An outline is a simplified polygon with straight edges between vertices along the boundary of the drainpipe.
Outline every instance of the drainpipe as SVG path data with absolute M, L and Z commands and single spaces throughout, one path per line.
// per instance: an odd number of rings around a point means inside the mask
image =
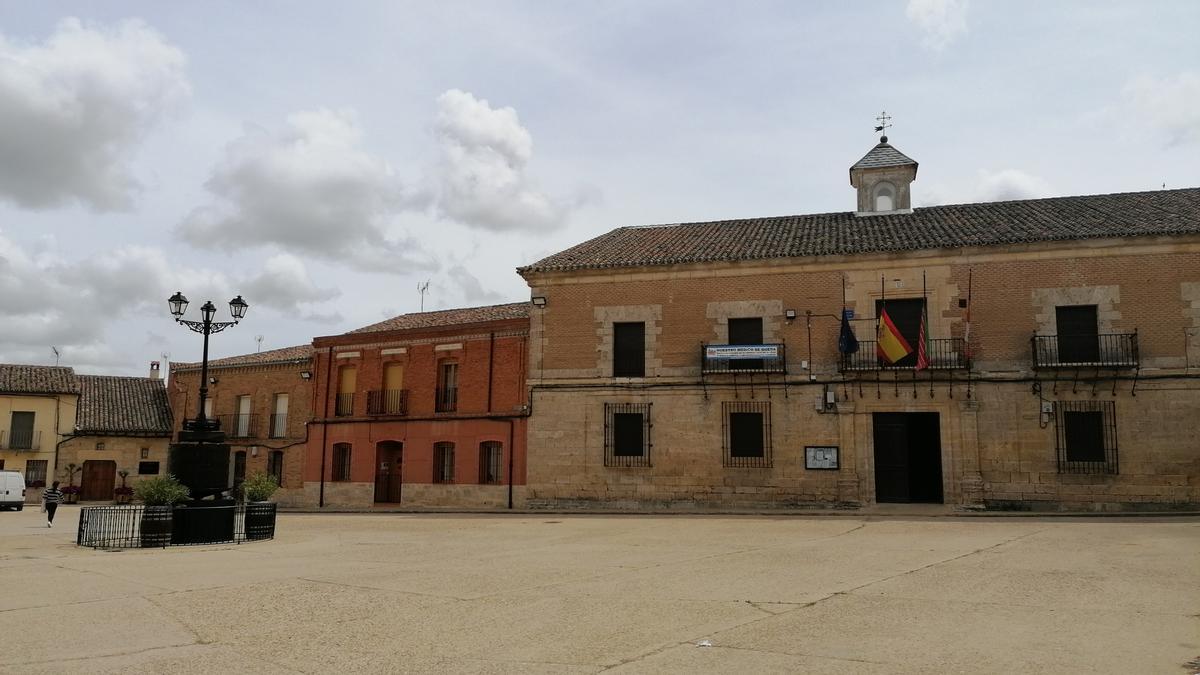
M 514 465 L 515 450 L 514 441 L 515 436 L 514 431 L 515 420 L 511 418 L 508 419 L 509 429 L 509 439 L 508 478 L 508 509 L 512 510 L 514 507 L 513 485 Z
M 323 409 L 321 458 L 320 475 L 319 502 L 319 509 L 324 507 L 327 443 L 328 420 L 329 414 L 329 392 L 332 362 L 332 345 L 327 350 L 327 368 L 326 385 Z M 314 383 L 314 390 L 318 389 Z
M 494 351 L 495 345 L 495 333 L 494 331 L 489 334 L 489 362 L 488 375 L 487 398 L 487 413 L 492 412 L 493 382 Z

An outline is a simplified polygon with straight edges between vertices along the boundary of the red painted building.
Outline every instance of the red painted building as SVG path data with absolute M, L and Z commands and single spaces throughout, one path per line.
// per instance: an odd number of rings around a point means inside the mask
M 305 464 L 305 502 L 322 506 L 367 508 L 373 504 L 427 506 L 503 507 L 524 502 L 526 405 L 525 376 L 529 328 L 528 302 L 403 315 L 341 335 L 313 339 L 313 369 L 316 386 Z

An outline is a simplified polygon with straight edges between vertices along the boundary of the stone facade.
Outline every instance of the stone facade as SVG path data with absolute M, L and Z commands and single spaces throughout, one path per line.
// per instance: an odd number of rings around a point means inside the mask
M 664 266 L 631 269 L 525 273 L 535 296 L 547 298 L 546 310 L 532 316 L 541 356 L 530 363 L 533 415 L 529 422 L 528 504 L 534 507 L 701 509 L 866 505 L 876 503 L 875 413 L 937 413 L 942 502 L 963 507 L 1042 509 L 1168 509 L 1200 506 L 1200 449 L 1194 411 L 1200 410 L 1200 389 L 1194 343 L 1182 338 L 1200 322 L 1200 238 L 1181 236 L 1168 241 L 1140 239 L 1045 243 L 997 248 Z M 842 372 L 836 345 L 844 292 L 859 340 L 873 340 L 876 300 L 926 297 L 930 339 L 963 338 L 969 295 L 971 368 L 915 372 Z M 1140 368 L 1034 369 L 1031 355 L 1033 335 L 1056 336 L 1055 306 L 1095 304 L 1100 333 L 1135 334 Z M 639 382 L 614 382 L 595 361 L 606 353 L 596 322 L 601 307 L 617 307 L 632 296 L 656 308 L 654 342 L 646 347 L 655 371 Z M 702 374 L 700 345 L 724 342 L 722 322 L 732 316 L 757 316 L 764 318 L 764 340 L 787 344 L 787 374 Z M 769 404 L 771 460 L 766 468 L 725 467 L 722 402 L 751 401 Z M 1083 474 L 1063 472 L 1060 426 L 1075 403 L 1089 410 L 1104 401 L 1106 445 L 1115 458 L 1104 472 Z M 606 403 L 650 403 L 649 467 L 605 467 Z M 838 470 L 805 469 L 805 446 L 838 446 Z

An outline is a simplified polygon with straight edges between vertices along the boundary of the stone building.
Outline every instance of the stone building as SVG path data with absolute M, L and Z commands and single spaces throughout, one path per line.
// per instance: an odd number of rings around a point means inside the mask
M 40 499 L 41 489 L 56 478 L 56 453 L 59 443 L 73 431 L 79 400 L 79 385 L 70 367 L 0 364 L 0 469 L 19 471 L 24 475 L 28 487 L 25 501 L 35 504 Z
M 525 399 L 524 380 L 528 342 L 528 302 L 401 315 L 342 335 L 315 338 L 312 346 L 317 400 L 310 429 L 304 487 L 306 503 L 311 505 L 362 508 L 375 504 L 504 508 L 522 500 L 524 480 Z
M 272 499 L 282 505 L 292 506 L 304 504 L 303 477 L 306 445 L 312 412 L 314 369 L 310 344 L 209 360 L 209 388 L 205 416 L 219 420 L 231 447 L 230 484 L 236 487 L 248 476 L 258 472 L 265 472 L 276 477 L 281 487 Z M 169 393 L 174 414 L 174 431 L 182 430 L 183 420 L 197 417 L 201 363 L 176 363 L 171 366 Z
M 166 390 L 156 362 L 151 365 L 151 377 L 126 377 L 87 375 L 76 375 L 80 396 L 72 434 L 60 444 L 58 462 L 60 480 L 67 484 L 66 467 L 73 465 L 79 469 L 73 483 L 80 487 L 79 500 L 84 501 L 110 501 L 114 499 L 114 488 L 124 485 L 131 487 L 139 480 L 165 473 L 167 466 L 167 450 L 172 431 L 172 416 Z
M 1200 497 L 1200 188 L 911 208 L 917 164 L 884 139 L 849 170 L 857 208 L 847 212 L 617 229 L 518 270 L 532 289 L 527 497 L 531 507 L 710 508 L 867 505 L 883 502 L 935 502 L 963 507 L 1120 509 L 1197 507 Z

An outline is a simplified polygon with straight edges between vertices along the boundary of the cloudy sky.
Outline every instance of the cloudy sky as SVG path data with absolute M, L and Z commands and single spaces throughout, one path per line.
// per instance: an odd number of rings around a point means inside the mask
M 953 0 L 746 3 L 644 0 L 591 2 L 75 2 L 0 0 L 0 362 L 55 363 L 54 347 L 79 372 L 141 374 L 151 359 L 199 360 L 200 338 L 169 321 L 165 299 L 179 289 L 198 305 L 242 294 L 251 306 L 246 322 L 212 339 L 217 356 L 287 346 L 418 309 L 417 283 L 429 280 L 426 309 L 521 300 L 529 293 L 513 268 L 617 226 L 848 210 L 855 204 L 846 169 L 874 144 L 873 119 L 884 108 L 894 117 L 890 141 L 922 164 L 914 195 L 916 205 L 1200 186 L 1200 2 L 1069 2 Z

